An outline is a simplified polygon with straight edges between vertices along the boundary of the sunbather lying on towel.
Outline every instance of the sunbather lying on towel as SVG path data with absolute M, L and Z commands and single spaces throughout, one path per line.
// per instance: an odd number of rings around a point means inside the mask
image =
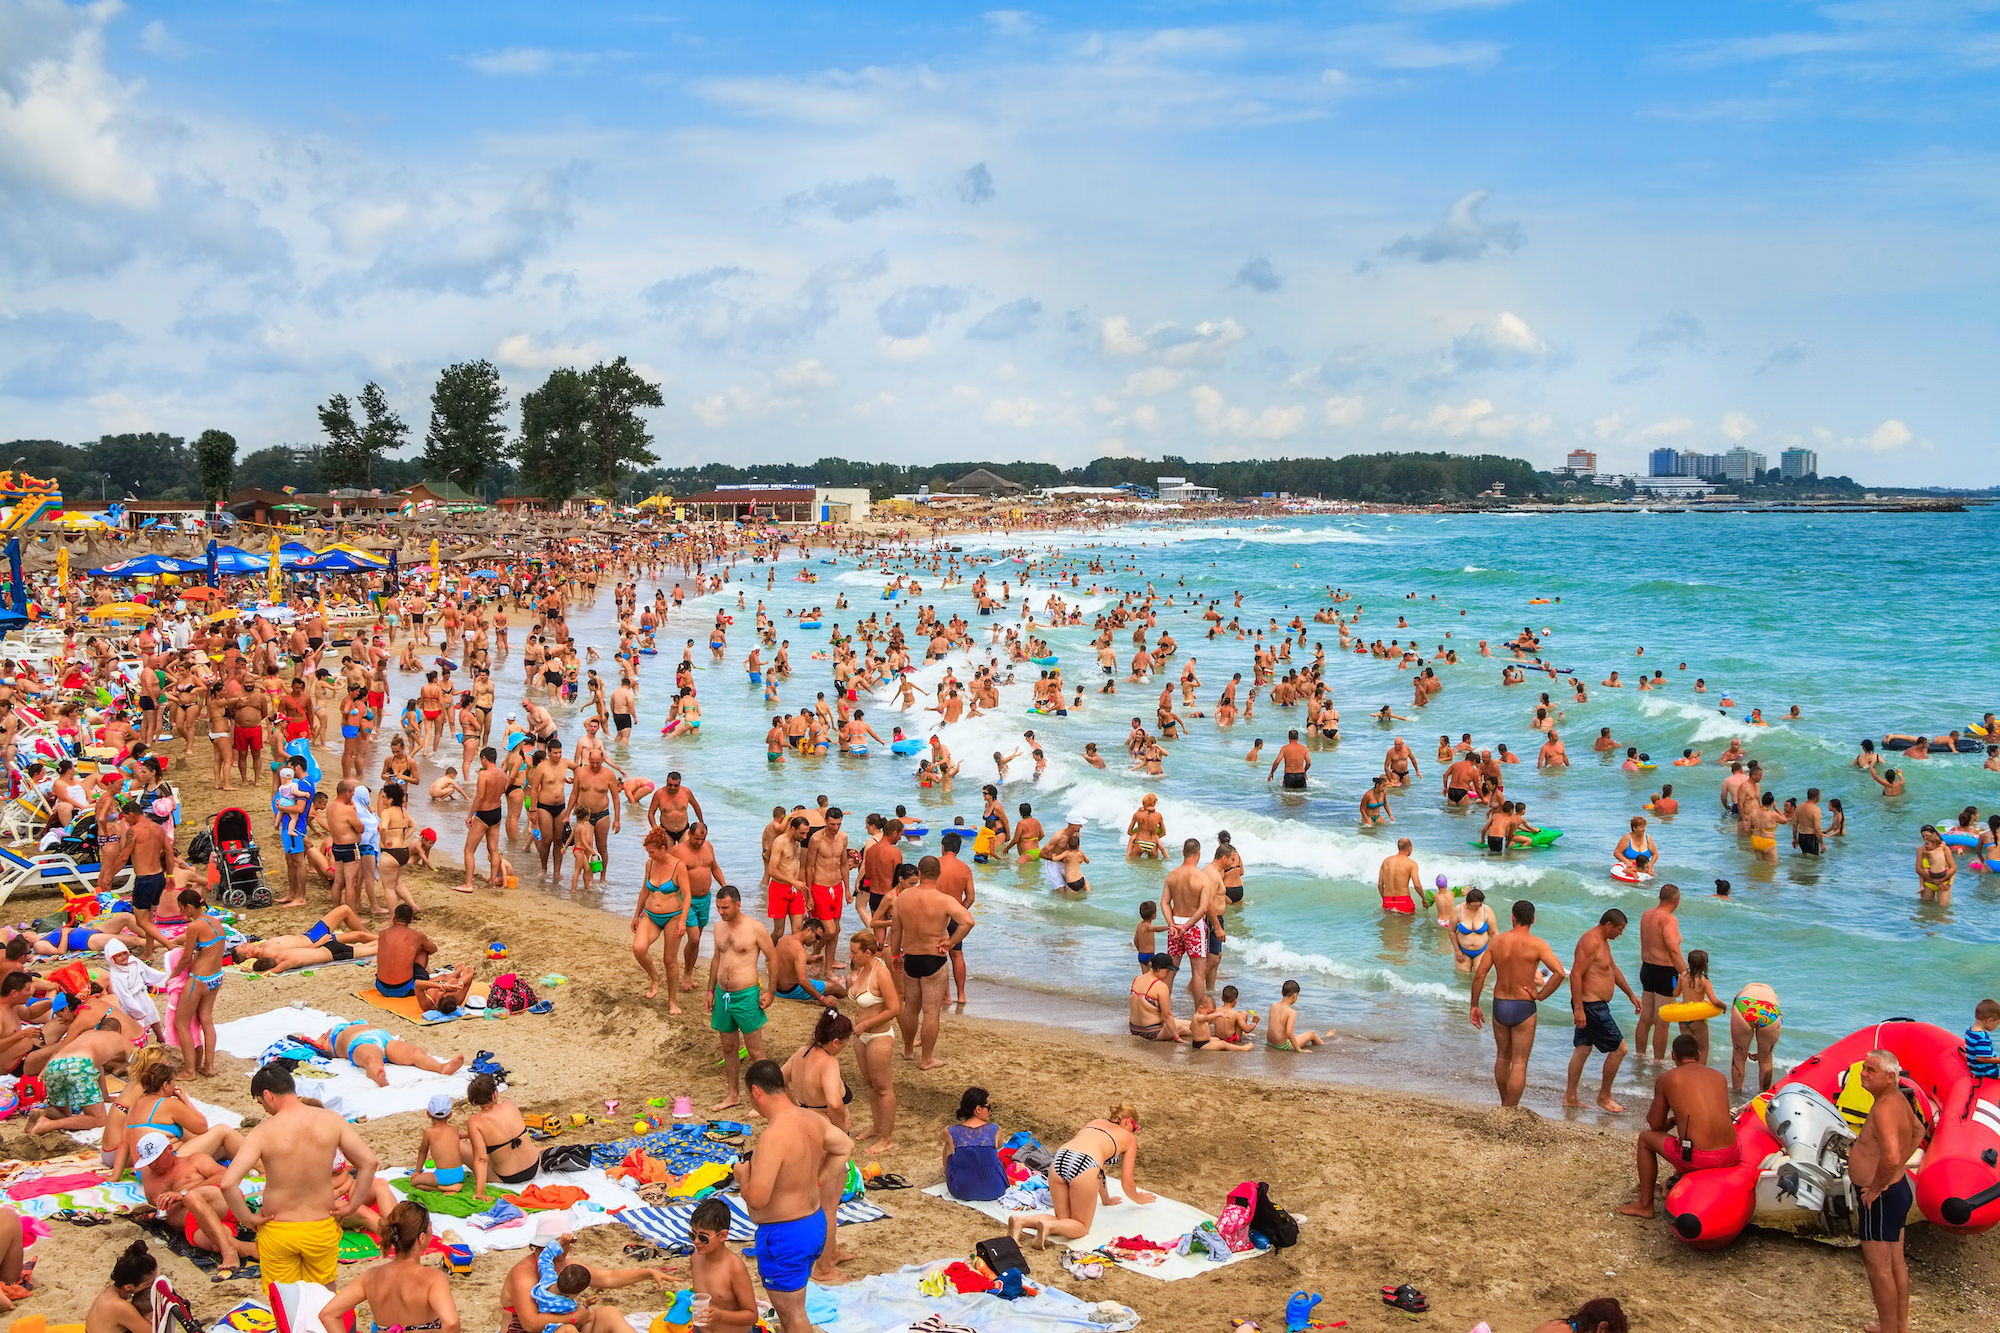
M 330 1057 L 346 1059 L 364 1072 L 378 1085 L 387 1086 L 385 1066 L 392 1064 L 412 1067 L 426 1072 L 449 1074 L 457 1072 L 466 1062 L 462 1055 L 443 1062 L 383 1029 L 364 1022 L 344 1022 L 316 1038 L 300 1036 L 298 1040 Z
M 373 943 L 348 944 L 330 938 L 324 944 L 301 947 L 278 944 L 271 941 L 248 941 L 232 950 L 229 956 L 232 962 L 253 961 L 253 971 L 260 973 L 281 972 L 320 966 L 374 956 L 378 946 Z

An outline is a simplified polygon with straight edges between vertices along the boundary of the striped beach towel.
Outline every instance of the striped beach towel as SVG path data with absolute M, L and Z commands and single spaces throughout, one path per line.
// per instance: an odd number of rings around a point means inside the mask
M 691 1254 L 690 1223 L 696 1204 L 692 1201 L 672 1205 L 624 1209 L 615 1218 L 668 1253 L 682 1255 Z M 720 1195 L 731 1211 L 730 1241 L 747 1242 L 754 1239 L 757 1229 L 739 1195 Z M 837 1214 L 838 1224 L 844 1226 L 883 1220 L 890 1214 L 863 1198 L 841 1204 Z

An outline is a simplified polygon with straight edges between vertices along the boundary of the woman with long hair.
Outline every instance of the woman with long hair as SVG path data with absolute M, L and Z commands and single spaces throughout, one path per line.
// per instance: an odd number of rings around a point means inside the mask
M 419 1204 L 406 1200 L 397 1204 L 382 1221 L 380 1239 L 389 1256 L 386 1261 L 366 1269 L 342 1286 L 322 1311 L 321 1323 L 330 1330 L 340 1329 L 341 1317 L 365 1303 L 370 1311 L 372 1333 L 393 1329 L 414 1333 L 424 1330 L 458 1333 L 460 1323 L 446 1272 L 422 1264 L 431 1233 L 429 1213 Z
M 866 1151 L 883 1155 L 894 1150 L 893 1136 L 898 1107 L 893 1070 L 894 1025 L 901 1008 L 894 972 L 883 957 L 883 946 L 872 931 L 862 929 L 850 937 L 849 973 L 850 997 L 858 1010 L 853 1020 L 856 1064 L 868 1091 L 872 1122 L 870 1129 L 854 1136 L 858 1145 L 863 1139 L 873 1139 Z
M 1055 1152 L 1047 1177 L 1052 1200 L 1053 1214 L 1015 1214 L 1008 1219 L 1010 1233 L 1018 1242 L 1025 1233 L 1034 1232 L 1038 1248 L 1045 1248 L 1051 1235 L 1075 1241 L 1089 1232 L 1099 1203 L 1112 1207 L 1124 1200 L 1111 1197 L 1106 1176 L 1114 1165 L 1119 1167 L 1123 1198 L 1142 1205 L 1152 1203 L 1156 1196 L 1138 1189 L 1134 1181 L 1139 1121 L 1131 1104 L 1114 1105 L 1104 1118 L 1092 1120 Z

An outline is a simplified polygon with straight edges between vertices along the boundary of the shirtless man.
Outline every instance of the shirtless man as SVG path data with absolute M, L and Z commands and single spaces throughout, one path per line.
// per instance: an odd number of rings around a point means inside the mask
M 371 1199 L 378 1158 L 348 1122 L 336 1112 L 305 1106 L 299 1099 L 293 1077 L 285 1065 L 273 1063 L 258 1070 L 251 1080 L 252 1097 L 269 1116 L 252 1129 L 218 1184 L 238 1222 L 256 1227 L 260 1264 L 265 1280 L 282 1283 L 316 1282 L 330 1287 L 335 1283 L 341 1230 L 336 1216 L 350 1216 Z M 343 1155 L 355 1178 L 344 1205 L 337 1204 L 333 1183 L 335 1153 Z M 261 1169 L 266 1182 L 258 1210 L 251 1210 L 240 1189 L 246 1176 Z
M 504 875 L 499 846 L 500 830 L 504 809 L 505 772 L 497 765 L 497 751 L 489 745 L 479 751 L 480 766 L 467 819 L 467 834 L 463 852 L 465 879 L 464 884 L 450 886 L 463 893 L 473 893 L 477 852 L 483 844 L 488 854 L 491 886 L 496 889 L 504 888 Z
M 687 826 L 685 838 L 671 846 L 670 854 L 685 867 L 683 878 L 687 893 L 687 906 L 683 919 L 684 952 L 681 973 L 683 990 L 694 990 L 694 967 L 698 960 L 701 932 L 709 925 L 713 903 L 712 892 L 716 882 L 727 880 L 717 863 L 705 824 L 697 822 Z
M 1817 786 L 1808 789 L 1805 799 L 1794 812 L 1791 822 L 1793 847 L 1801 854 L 1817 856 L 1824 854 L 1825 840 L 1822 811 L 1820 805 L 1821 791 Z
M 1415 915 L 1423 896 L 1420 871 L 1413 855 L 1413 842 L 1405 837 L 1398 840 L 1396 852 L 1384 859 L 1378 870 L 1378 889 L 1383 912 Z
M 942 867 L 937 857 L 926 856 L 918 863 L 918 882 L 899 893 L 889 932 L 890 953 L 903 956 L 905 974 L 911 984 L 903 987 L 900 1022 L 904 1058 L 913 1058 L 915 1042 L 921 1037 L 921 1069 L 930 1070 L 945 1063 L 934 1056 L 942 1008 L 950 986 L 945 968 L 953 943 L 962 943 L 975 924 L 972 915 L 958 901 L 938 888 Z
M 808 906 L 809 919 L 821 923 L 820 953 L 815 970 L 822 976 L 830 978 L 835 968 L 835 952 L 841 936 L 840 924 L 850 893 L 850 842 L 843 829 L 844 813 L 837 807 L 828 807 L 820 828 L 813 830 L 803 849 L 804 880 L 809 897 Z
M 1574 1033 L 1564 1104 L 1568 1107 L 1582 1107 L 1577 1087 L 1593 1048 L 1606 1056 L 1597 1104 L 1606 1111 L 1619 1114 L 1625 1109 L 1611 1098 L 1615 1076 L 1627 1053 L 1627 1046 L 1608 1004 L 1615 987 L 1631 1000 L 1637 1014 L 1641 1003 L 1619 968 L 1610 945 L 1623 934 L 1627 921 L 1624 911 L 1612 907 L 1603 913 L 1597 926 L 1585 932 L 1578 942 L 1570 976 Z
M 759 1230 L 758 1275 L 776 1310 L 783 1333 L 815 1333 L 805 1310 L 808 1278 L 826 1248 L 829 1228 L 822 1199 L 843 1184 L 854 1141 L 826 1117 L 794 1104 L 787 1094 L 783 1071 L 778 1064 L 760 1057 L 746 1073 L 752 1107 L 767 1126 L 733 1172 L 745 1206 Z
M 805 846 L 812 834 L 811 821 L 801 812 L 784 813 L 781 809 L 774 815 L 774 822 L 782 818 L 784 826 L 780 833 L 768 842 L 760 885 L 767 893 L 766 915 L 774 938 L 799 929 L 807 913 Z
M 951 897 L 970 913 L 976 900 L 976 887 L 971 867 L 958 856 L 964 842 L 962 835 L 956 832 L 946 832 L 941 839 L 939 890 Z M 952 980 L 957 994 L 956 1004 L 962 1009 L 966 1001 L 966 964 L 962 937 L 954 940 L 950 956 Z M 1075 838 L 1080 830 L 1080 825 L 1067 825 L 1062 837 Z
M 1304 745 L 1300 743 L 1298 730 L 1293 729 L 1288 732 L 1288 742 L 1279 749 L 1267 773 L 1267 784 L 1282 766 L 1284 771 L 1283 788 L 1290 790 L 1305 790 L 1307 783 L 1307 776 L 1311 766 L 1311 758 Z
M 332 900 L 335 905 L 349 905 L 358 911 L 367 908 L 360 849 L 364 826 L 352 796 L 359 782 L 352 778 L 342 778 L 337 784 L 333 798 L 326 808 L 326 819 L 331 841 L 329 850 L 332 862 Z
M 593 826 L 597 865 L 607 869 L 609 837 L 620 830 L 622 821 L 619 776 L 616 770 L 607 766 L 601 744 L 579 743 L 579 750 L 587 756 L 574 773 L 570 801 L 565 815 L 575 822 L 588 820 Z M 602 878 L 604 869 L 590 872 Z
M 1421 776 L 1415 753 L 1403 738 L 1398 735 L 1385 753 L 1384 772 L 1389 778 L 1391 785 L 1409 786 L 1413 778 Z
M 765 1048 L 761 1033 L 774 992 L 768 979 L 775 971 L 775 948 L 768 929 L 742 914 L 739 891 L 725 884 L 714 890 L 715 907 L 714 946 L 706 997 L 711 1029 L 718 1034 L 726 1073 L 727 1097 L 711 1109 L 721 1112 L 741 1103 L 739 1050 L 746 1050 L 754 1061 L 765 1061 Z M 765 972 L 758 972 L 761 959 Z
M 1205 962 L 1208 952 L 1209 918 L 1221 915 L 1227 905 L 1220 876 L 1212 867 L 1201 865 L 1201 842 L 1191 837 L 1183 842 L 1183 862 L 1166 875 L 1158 900 L 1159 912 L 1166 926 L 1168 944 L 1166 955 L 1170 962 L 1187 959 L 1190 1000 L 1197 1008 L 1206 997 Z
M 1511 908 L 1512 927 L 1497 938 L 1479 958 L 1474 968 L 1470 1007 L 1471 1024 L 1477 1029 L 1485 1025 L 1480 1000 L 1489 970 L 1494 974 L 1494 1036 L 1496 1051 L 1494 1078 L 1502 1106 L 1518 1106 L 1525 1086 L 1526 1070 L 1536 1034 L 1538 1005 L 1563 985 L 1566 975 L 1561 963 L 1547 943 L 1531 932 L 1536 910 L 1530 901 L 1517 899 Z M 1548 978 L 1538 981 L 1537 968 L 1547 968 Z
M 568 764 L 562 753 L 561 741 L 550 742 L 544 749 L 542 756 L 528 771 L 526 782 L 529 799 L 533 802 L 531 817 L 539 862 L 544 871 L 549 870 L 553 855 L 555 870 L 560 873 L 562 813 L 565 808 Z
M 614 739 L 617 744 L 623 745 L 629 742 L 638 707 L 635 693 L 631 686 L 629 678 L 623 678 L 618 686 L 611 694 L 609 703 L 610 715 L 614 730 Z
M 1848 1156 L 1849 1178 L 1861 1190 L 1860 1247 L 1877 1314 L 1871 1333 L 1909 1333 L 1909 1277 L 1905 1261 L 1903 1230 L 1914 1199 L 1906 1165 L 1922 1140 L 1922 1129 L 1900 1085 L 1900 1063 L 1893 1052 L 1878 1049 L 1864 1057 L 1860 1079 L 1875 1101 Z
M 1693 1035 L 1683 1033 L 1673 1040 L 1674 1067 L 1659 1077 L 1646 1128 L 1639 1133 L 1636 1152 L 1639 1199 L 1617 1209 L 1623 1215 L 1647 1218 L 1653 1217 L 1660 1157 L 1664 1157 L 1679 1172 L 1734 1166 L 1742 1160 L 1730 1111 L 1729 1089 L 1724 1074 L 1701 1063 L 1699 1043 Z
M 670 771 L 651 797 L 647 809 L 647 826 L 665 829 L 671 843 L 678 844 L 690 828 L 690 810 L 694 821 L 705 821 L 700 803 L 691 790 L 683 785 L 680 771 Z
M 1537 769 L 1564 768 L 1569 766 L 1566 749 L 1555 730 L 1551 729 L 1547 734 L 1543 745 L 1538 753 Z
M 1657 905 L 1644 911 L 1641 920 L 1641 1006 L 1633 1045 L 1643 1058 L 1648 1048 L 1648 1036 L 1651 1031 L 1653 1059 L 1665 1057 L 1670 1025 L 1656 1018 L 1661 1005 L 1674 1002 L 1680 979 L 1686 972 L 1680 927 L 1676 914 L 1682 893 L 1675 884 L 1665 883 L 1659 890 Z
M 109 891 L 120 871 L 129 863 L 133 871 L 132 898 L 137 927 L 147 942 L 142 952 L 150 954 L 154 947 L 171 948 L 172 944 L 153 924 L 154 914 L 166 889 L 169 875 L 179 864 L 172 841 L 161 824 L 141 814 L 136 802 L 128 801 L 122 810 L 125 832 L 103 857 L 97 884 L 98 892 Z

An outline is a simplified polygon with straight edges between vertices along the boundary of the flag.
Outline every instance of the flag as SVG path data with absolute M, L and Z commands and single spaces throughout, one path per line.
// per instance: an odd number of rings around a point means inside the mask
M 290 485 L 286 485 L 281 488 L 283 493 L 288 496 L 292 496 L 298 493 L 296 486 Z

